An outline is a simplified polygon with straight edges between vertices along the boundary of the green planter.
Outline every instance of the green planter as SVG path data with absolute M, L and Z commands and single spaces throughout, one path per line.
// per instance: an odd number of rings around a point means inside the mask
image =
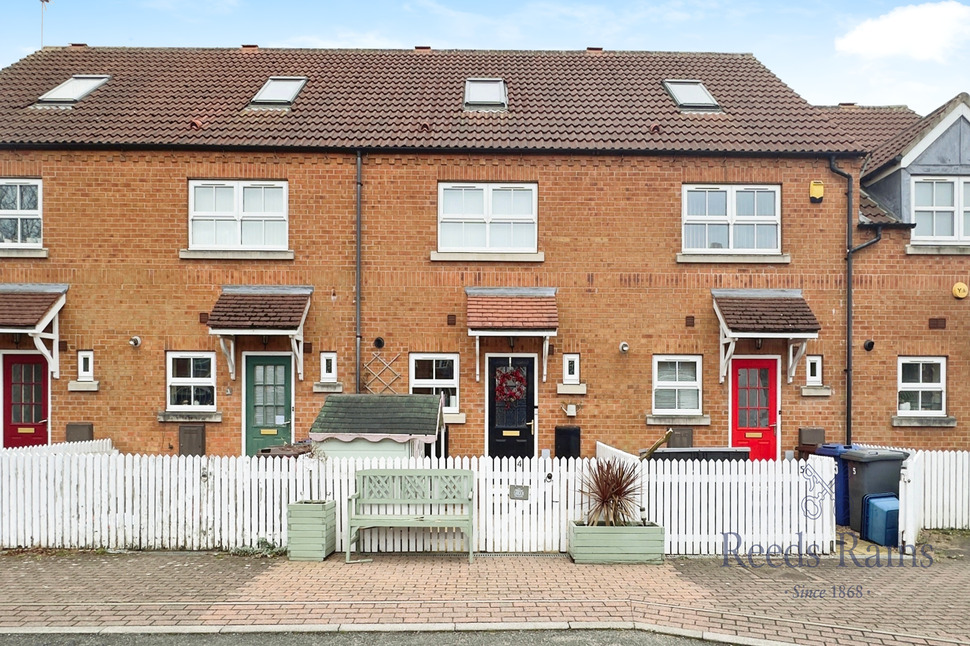
M 575 563 L 662 563 L 664 552 L 664 528 L 653 523 L 613 526 L 597 525 L 589 526 L 580 521 L 575 521 L 570 526 L 568 552 Z
M 335 551 L 336 539 L 335 501 L 299 501 L 288 506 L 288 515 L 287 524 L 288 536 L 287 551 L 290 560 L 309 561 L 321 561 Z

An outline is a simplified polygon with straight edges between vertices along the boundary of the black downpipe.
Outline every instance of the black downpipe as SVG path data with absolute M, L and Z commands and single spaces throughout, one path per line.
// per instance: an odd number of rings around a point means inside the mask
M 356 150 L 356 187 L 355 196 L 356 218 L 356 250 L 355 257 L 356 261 L 355 286 L 355 393 L 360 393 L 361 371 L 361 348 L 362 330 L 361 321 L 362 279 L 361 275 L 362 263 L 361 241 L 362 233 L 362 211 L 361 200 L 362 178 L 362 158 L 360 150 Z

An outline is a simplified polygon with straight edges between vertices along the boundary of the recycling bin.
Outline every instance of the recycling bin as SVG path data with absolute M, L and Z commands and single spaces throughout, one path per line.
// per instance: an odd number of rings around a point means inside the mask
M 841 454 L 846 466 L 849 498 L 849 526 L 853 531 L 863 532 L 862 522 L 864 497 L 870 494 L 892 493 L 898 497 L 901 468 L 902 463 L 908 456 L 907 452 L 885 449 L 852 449 Z
M 899 504 L 898 497 L 891 494 L 871 494 L 864 497 L 863 508 L 863 516 L 861 538 L 880 545 L 896 547 L 898 543 L 898 526 Z
M 835 510 L 836 524 L 842 526 L 848 525 L 850 521 L 850 508 L 848 486 L 848 471 L 842 455 L 851 450 L 857 450 L 861 448 L 858 444 L 847 445 L 834 443 L 822 444 L 815 448 L 814 453 L 818 455 L 834 457 L 836 469 L 835 482 Z

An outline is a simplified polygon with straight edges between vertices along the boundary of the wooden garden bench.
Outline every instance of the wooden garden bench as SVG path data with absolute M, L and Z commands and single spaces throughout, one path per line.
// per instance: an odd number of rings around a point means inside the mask
M 474 479 L 472 470 L 452 469 L 365 469 L 356 472 L 356 492 L 348 498 L 346 533 L 346 562 L 365 562 L 371 559 L 352 561 L 350 557 L 352 544 L 359 542 L 360 529 L 379 527 L 425 527 L 458 528 L 462 530 L 468 543 L 469 561 L 473 563 Z

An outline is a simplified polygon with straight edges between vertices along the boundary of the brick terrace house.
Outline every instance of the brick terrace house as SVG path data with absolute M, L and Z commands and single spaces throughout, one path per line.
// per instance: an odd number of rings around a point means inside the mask
M 71 47 L 46 48 L 0 72 L 0 335 L 3 446 L 64 440 L 70 424 L 81 423 L 126 451 L 240 454 L 305 436 L 328 392 L 443 393 L 451 454 L 534 455 L 553 447 L 556 426 L 579 425 L 585 456 L 599 439 L 632 451 L 652 443 L 670 425 L 692 427 L 695 445 L 750 446 L 755 457 L 777 458 L 796 444 L 800 426 L 823 426 L 832 442 L 846 431 L 846 228 L 858 209 L 858 181 L 866 153 L 892 134 L 885 111 L 854 134 L 836 110 L 811 107 L 751 55 L 630 52 L 353 51 L 236 49 L 140 49 Z M 877 365 L 858 359 L 866 417 L 853 439 L 887 439 L 891 412 L 868 415 L 896 397 L 884 336 L 896 327 L 894 306 L 874 330 L 873 307 L 910 301 L 878 287 L 907 283 L 910 261 L 928 263 L 918 289 L 929 291 L 937 256 L 913 258 L 886 242 L 860 253 L 857 336 L 875 338 Z M 938 314 L 956 324 L 956 303 L 904 317 L 900 328 Z M 926 345 L 912 336 L 906 354 L 940 356 L 958 349 Z M 969 367 L 951 358 L 949 379 Z M 907 111 L 899 130 L 918 120 Z

